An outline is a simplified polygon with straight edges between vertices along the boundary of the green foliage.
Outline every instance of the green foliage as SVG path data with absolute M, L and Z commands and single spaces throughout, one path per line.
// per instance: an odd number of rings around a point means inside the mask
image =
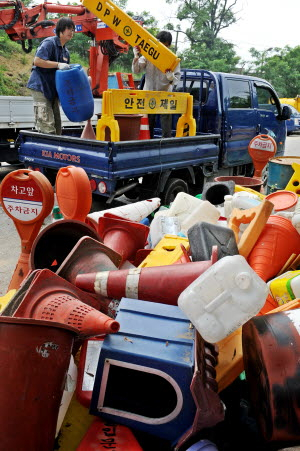
M 190 68 L 199 68 L 219 72 L 226 72 L 235 73 L 240 59 L 235 52 L 232 44 L 227 43 L 222 40 L 217 38 L 214 42 L 214 46 L 211 48 L 207 48 L 205 44 L 199 45 L 194 45 L 179 55 L 182 60 L 181 67 Z
M 240 59 L 236 54 L 233 45 L 225 41 L 219 37 L 220 31 L 228 27 L 236 22 L 236 18 L 234 14 L 233 9 L 238 0 L 167 0 L 168 4 L 176 2 L 179 5 L 177 13 L 177 19 L 184 23 L 188 20 L 188 26 L 185 30 L 181 30 L 181 25 L 175 29 L 172 23 L 167 24 L 166 28 L 177 32 L 176 41 L 178 37 L 178 33 L 183 33 L 186 39 L 189 43 L 189 47 L 183 51 L 180 57 L 182 58 L 181 67 L 206 69 L 214 71 L 231 72 L 236 72 Z
M 91 38 L 90 38 L 82 33 L 76 33 L 73 38 L 72 40 L 67 43 L 67 47 L 70 52 L 70 54 L 75 54 L 79 56 L 81 60 L 85 61 L 85 66 L 87 66 L 88 65 L 89 53 L 88 51 L 90 47 L 90 44 Z M 75 63 L 75 60 L 72 56 L 71 61 Z
M 253 48 L 249 49 L 253 59 L 252 64 L 247 72 L 264 78 L 270 82 L 275 88 L 279 96 L 282 97 L 293 98 L 300 93 L 300 46 L 293 48 L 287 46 L 281 49 L 279 48 L 271 48 L 260 52 Z
M 5 56 L 10 54 L 14 51 L 15 51 L 17 47 L 16 48 L 17 44 L 16 43 L 10 40 L 7 34 L 4 30 L 0 30 L 0 55 Z
M 6 77 L 5 73 L 6 69 L 4 65 L 0 65 L 0 94 L 9 96 L 10 95 L 16 95 L 19 91 L 19 82 L 9 78 L 10 77 Z
M 213 48 L 215 39 L 219 36 L 220 31 L 228 27 L 236 22 L 236 20 L 233 9 L 238 0 L 232 0 L 230 3 L 229 0 L 167 0 L 168 3 L 176 3 L 179 5 L 177 13 L 177 19 L 180 21 L 188 21 L 189 25 L 185 32 L 188 39 L 192 45 L 201 45 L 205 44 L 208 49 Z

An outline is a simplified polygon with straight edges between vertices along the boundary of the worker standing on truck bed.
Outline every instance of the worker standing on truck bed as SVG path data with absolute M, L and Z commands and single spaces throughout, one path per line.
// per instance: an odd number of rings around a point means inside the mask
M 145 81 L 143 90 L 158 91 L 172 91 L 174 85 L 175 87 L 180 80 L 181 75 L 180 68 L 180 64 L 178 64 L 173 72 L 169 70 L 165 73 L 162 72 L 143 56 L 140 56 L 139 47 L 137 46 L 133 48 L 134 54 L 134 58 L 132 64 L 132 71 L 137 74 L 141 72 L 145 71 Z M 160 116 L 162 132 L 162 137 L 164 138 L 171 137 L 172 127 L 172 114 L 164 114 Z M 166 31 L 160 31 L 156 37 L 159 41 L 169 48 L 172 42 L 172 36 L 170 32 Z M 156 115 L 154 114 L 148 115 L 150 134 L 151 138 L 153 138 Z
M 56 36 L 50 37 L 43 40 L 37 50 L 33 61 L 33 65 L 30 77 L 27 86 L 31 90 L 33 101 L 35 120 L 35 127 L 40 133 L 61 134 L 61 121 L 58 96 L 55 84 L 55 74 L 57 69 L 63 70 L 69 68 L 70 58 L 69 51 L 64 45 L 71 40 L 75 31 L 75 25 L 71 18 L 63 17 L 58 20 L 56 27 Z

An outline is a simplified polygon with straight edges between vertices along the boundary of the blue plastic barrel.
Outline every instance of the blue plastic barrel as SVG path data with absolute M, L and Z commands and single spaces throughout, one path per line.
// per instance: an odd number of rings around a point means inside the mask
M 278 190 L 284 190 L 290 179 L 294 173 L 294 169 L 292 168 L 292 164 L 295 163 L 300 164 L 300 157 L 294 156 L 282 156 L 280 157 L 276 157 L 270 160 L 268 164 L 267 192 L 269 194 Z
M 90 119 L 94 113 L 94 101 L 89 80 L 82 66 L 78 64 L 71 64 L 69 69 L 61 70 L 56 70 L 56 87 L 61 105 L 64 112 L 68 119 L 73 122 L 81 122 Z

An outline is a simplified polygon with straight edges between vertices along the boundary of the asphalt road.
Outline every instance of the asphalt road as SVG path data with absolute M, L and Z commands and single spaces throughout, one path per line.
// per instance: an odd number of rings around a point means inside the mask
M 4 212 L 0 205 L 0 296 L 2 296 L 6 293 L 12 276 L 20 254 L 20 239 L 13 222 Z M 287 139 L 286 150 L 285 155 L 290 156 L 300 156 L 300 134 L 289 136 Z M 9 172 L 18 168 L 17 166 L 5 166 L 0 168 L 0 182 Z M 93 201 L 92 211 L 98 211 L 106 208 L 104 202 L 97 201 Z

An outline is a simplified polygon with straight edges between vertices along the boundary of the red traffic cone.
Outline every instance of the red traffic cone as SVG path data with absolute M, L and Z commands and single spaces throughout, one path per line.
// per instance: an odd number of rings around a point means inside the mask
M 134 260 L 136 252 L 141 248 L 144 248 L 149 234 L 149 227 L 139 223 L 136 223 L 126 220 L 104 216 L 99 219 L 98 230 L 98 234 L 103 240 L 104 245 L 111 248 L 116 252 L 121 255 L 123 264 L 127 260 Z
M 15 317 L 19 317 L 36 319 L 49 321 L 53 321 L 74 327 L 83 336 L 93 336 L 118 332 L 119 328 L 119 323 L 87 304 L 79 300 L 84 298 L 83 294 L 68 282 L 46 269 L 41 271 L 31 284 L 25 296 L 13 315 Z
M 56 274 L 73 284 L 75 284 L 76 275 L 89 272 L 96 271 L 115 270 L 120 266 L 121 260 L 121 256 L 108 247 L 96 240 L 87 236 L 85 236 L 80 239 L 66 258 L 56 272 Z
M 148 115 L 143 115 L 141 119 L 140 125 L 139 140 L 141 140 L 150 139 L 150 131 L 149 126 Z
M 137 268 L 126 270 L 107 271 L 87 274 L 81 274 L 76 277 L 76 286 L 83 290 L 103 295 L 110 298 L 120 299 L 125 297 L 173 305 L 177 305 L 177 300 L 181 292 L 214 263 L 211 259 L 210 261 L 193 262 L 171 265 Z

